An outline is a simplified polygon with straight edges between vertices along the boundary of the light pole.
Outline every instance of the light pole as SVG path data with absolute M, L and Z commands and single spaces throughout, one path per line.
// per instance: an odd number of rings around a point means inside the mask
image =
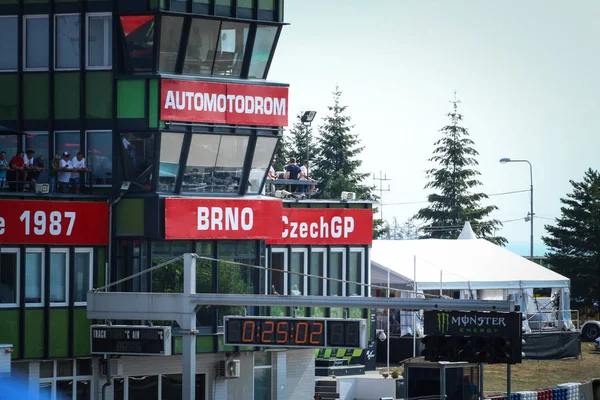
M 304 161 L 308 162 L 309 161 L 310 149 L 310 142 L 309 138 L 310 132 L 310 126 L 316 115 L 316 111 L 305 111 L 302 116 L 301 119 L 302 124 L 305 126 L 306 130 L 306 160 Z M 305 178 L 308 178 L 309 163 L 308 165 L 307 163 L 307 177 Z
M 530 174 L 530 210 L 529 214 L 530 230 L 530 259 L 533 263 L 534 256 L 533 245 L 533 220 L 534 216 L 533 199 L 533 185 L 532 168 L 532 164 L 528 160 L 520 159 L 514 159 L 507 158 L 500 159 L 500 163 L 505 164 L 511 162 L 520 162 L 529 164 Z

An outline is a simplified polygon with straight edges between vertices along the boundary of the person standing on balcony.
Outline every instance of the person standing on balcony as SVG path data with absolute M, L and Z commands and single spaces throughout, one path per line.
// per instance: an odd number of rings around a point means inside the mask
M 60 193 L 69 193 L 71 173 L 75 171 L 74 170 L 73 166 L 70 160 L 70 153 L 66 151 L 63 153 L 63 157 L 60 162 L 60 167 L 58 171 L 58 184 Z
M 6 152 L 1 150 L 0 155 L 0 191 L 3 191 L 7 186 L 7 170 L 9 170 L 10 169 L 8 163 L 6 159 Z
M 57 178 L 58 172 L 60 168 L 61 159 L 59 155 L 55 154 L 53 159 L 50 164 L 49 177 L 50 189 L 50 193 L 55 193 L 57 188 Z

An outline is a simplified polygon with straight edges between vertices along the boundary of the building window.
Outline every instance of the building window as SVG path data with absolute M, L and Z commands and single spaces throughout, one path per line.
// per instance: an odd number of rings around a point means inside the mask
M 282 295 L 286 294 L 286 287 L 285 283 L 287 275 L 283 273 L 288 270 L 287 261 L 287 251 L 284 249 L 271 249 L 271 286 L 267 290 L 267 294 L 278 294 Z
M 28 306 L 43 306 L 43 293 L 44 271 L 44 253 L 43 249 L 27 249 L 25 261 L 25 273 L 26 277 L 25 282 L 25 301 Z
M 154 16 L 150 15 L 143 15 L 139 16 L 121 16 L 120 18 L 123 34 L 125 38 L 125 50 L 128 57 L 126 65 L 128 70 L 137 71 L 152 71 L 153 67 L 154 26 L 155 26 Z
M 112 18 L 110 14 L 87 14 L 88 23 L 86 32 L 87 36 L 87 52 L 86 63 L 88 69 L 107 69 L 112 67 Z
M 307 249 L 292 249 L 291 254 L 291 265 L 290 271 L 292 272 L 289 279 L 290 285 L 290 289 L 287 294 L 296 295 L 305 295 L 305 287 L 307 263 Z
M 348 273 L 348 281 L 362 283 L 364 275 L 364 249 L 351 249 L 349 254 Z M 363 285 L 358 284 L 354 283 L 348 283 L 348 295 L 363 295 Z
M 91 385 L 92 373 L 92 359 L 80 359 L 76 360 L 40 361 L 40 377 L 39 382 L 40 392 L 40 398 L 57 399 L 77 399 L 90 400 L 92 397 Z
M 179 133 L 163 132 L 161 138 L 160 162 L 159 177 L 159 191 L 171 192 L 174 191 L 175 183 L 177 179 L 181 154 L 184 136 L 184 134 Z
M 74 270 L 73 274 L 74 278 L 73 291 L 74 289 L 74 299 L 75 305 L 85 305 L 87 300 L 87 293 L 93 286 L 93 250 L 84 248 L 75 248 L 74 259 L 72 266 Z
M 67 249 L 51 249 L 50 260 L 50 284 L 49 301 L 55 305 L 66 305 L 68 300 L 68 273 L 69 257 Z
M 35 152 L 34 158 L 38 158 L 41 156 L 45 156 L 46 165 L 48 168 L 49 163 L 52 159 L 52 155 L 49 154 L 48 147 L 48 132 L 30 132 L 25 135 L 24 148 L 25 152 L 30 149 Z
M 259 25 L 257 28 L 248 75 L 248 78 L 264 79 L 265 77 L 266 70 L 271 54 L 279 27 L 273 26 Z
M 183 23 L 183 17 L 163 16 L 161 20 L 160 48 L 159 65 L 159 70 L 165 72 L 175 72 L 177 58 L 179 53 L 179 47 Z
M 18 306 L 19 302 L 19 249 L 3 248 L 0 251 L 0 307 L 5 307 Z
M 112 154 L 112 131 L 88 131 L 86 134 L 86 160 L 88 169 L 90 169 L 91 173 L 92 185 L 110 185 L 112 181 L 112 163 L 113 159 Z
M 192 20 L 183 71 L 184 73 L 197 74 L 211 74 L 215 57 L 215 50 L 219 35 L 220 22 L 216 20 L 209 20 L 196 18 Z
M 158 399 L 159 389 L 158 385 L 159 381 L 157 375 L 149 375 L 147 376 L 135 376 L 129 377 L 128 381 L 129 387 L 129 391 L 128 389 L 130 399 Z
M 272 352 L 254 352 L 254 399 L 271 400 L 272 396 Z
M 68 151 L 72 155 L 76 155 L 81 148 L 80 137 L 80 131 L 63 131 L 59 132 L 57 131 L 54 138 L 55 140 L 55 154 L 62 155 L 63 152 Z
M 66 15 L 55 15 L 55 69 L 78 69 L 80 66 L 80 19 L 78 14 L 70 14 Z
M 0 54 L 2 55 L 0 58 L 0 71 L 8 71 L 17 70 L 18 66 L 18 16 L 0 16 L 0 39 Z
M 326 259 L 325 255 L 326 253 L 325 249 L 311 249 L 311 255 L 309 275 L 311 275 L 309 279 L 309 286 L 308 295 L 317 295 L 322 296 L 325 292 L 325 284 L 326 280 L 319 277 L 324 277 L 324 271 L 326 271 L 325 261 Z
M 269 167 L 269 163 L 273 156 L 278 139 L 277 137 L 265 137 L 259 136 L 257 139 L 252 161 L 247 190 L 248 193 L 259 193 L 261 192 L 266 174 Z
M 25 41 L 24 64 L 26 70 L 46 70 L 49 66 L 49 43 L 48 41 L 49 27 L 48 15 L 31 15 L 24 17 L 25 32 L 24 37 Z
M 155 133 L 139 132 L 137 133 L 122 133 L 119 147 L 120 167 L 115 173 L 119 172 L 121 180 L 131 182 L 130 191 L 144 191 L 149 190 L 152 184 L 152 180 L 155 160 L 154 156 L 156 152 L 155 147 Z
M 213 74 L 218 75 L 227 75 L 240 76 L 246 45 L 249 27 L 247 23 L 232 22 L 222 21 L 218 45 L 214 63 Z
M 333 296 L 333 295 L 342 296 L 344 295 L 343 285 L 341 281 L 345 279 L 344 269 L 345 259 L 345 254 L 344 250 L 332 249 L 330 253 L 329 268 L 329 272 L 328 277 L 333 279 L 328 280 L 328 295 Z

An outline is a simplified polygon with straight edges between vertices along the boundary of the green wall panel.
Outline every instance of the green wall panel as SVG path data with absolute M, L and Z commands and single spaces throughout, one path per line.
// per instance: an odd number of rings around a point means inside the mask
M 100 248 L 96 250 L 98 255 L 98 274 L 94 281 L 94 287 L 97 288 L 105 285 L 105 275 L 106 261 L 107 263 L 106 256 L 106 248 Z
M 84 356 L 89 355 L 91 351 L 90 342 L 90 327 L 92 323 L 92 320 L 87 319 L 87 310 L 84 306 L 83 308 L 76 308 L 74 311 L 74 350 L 75 356 Z
M 68 337 L 69 310 L 65 308 L 66 309 L 50 309 L 50 317 L 49 325 L 50 329 L 49 346 L 49 357 L 67 357 L 69 348 Z
M 254 0 L 238 0 L 237 5 L 241 8 L 253 8 L 253 4 Z
M 149 128 L 158 128 L 158 123 L 159 115 L 158 117 L 159 99 L 159 82 L 156 78 L 149 81 L 149 108 L 148 112 L 149 120 Z
M 116 206 L 116 229 L 117 235 L 125 235 L 140 236 L 144 235 L 144 199 L 122 199 Z
M 128 80 L 119 80 L 117 84 L 118 96 L 118 100 L 117 114 L 118 118 L 144 118 L 145 116 L 144 108 L 145 104 L 145 80 L 141 79 L 130 79 Z
M 1 329 L 0 330 L 0 343 L 13 345 L 12 360 L 20 358 L 19 349 L 19 309 L 2 309 L 0 312 Z
M 55 116 L 56 119 L 79 119 L 80 107 L 79 94 L 80 86 L 79 82 L 80 78 L 79 72 L 71 72 L 67 73 L 55 73 L 54 78 L 54 94 Z
M 259 9 L 266 10 L 275 10 L 275 0 L 258 0 L 259 8 Z
M 349 318 L 353 318 L 355 319 L 359 318 L 363 318 L 363 309 L 353 308 L 349 308 Z
M 196 345 L 196 353 L 212 353 L 214 350 L 214 341 L 213 336 L 197 336 Z M 173 345 L 172 354 L 182 354 L 183 344 L 183 338 L 179 336 L 173 338 L 172 347 Z
M 24 104 L 24 119 L 29 120 L 33 120 L 48 119 L 48 98 L 49 82 L 48 73 L 24 73 L 23 78 Z
M 112 71 L 102 71 L 90 72 L 92 71 L 86 73 L 86 118 L 91 119 L 105 119 L 112 118 Z
M 311 310 L 311 316 L 313 317 L 317 317 L 322 318 L 320 317 L 325 317 L 326 313 L 325 312 L 326 308 L 322 307 L 312 307 Z
M 44 311 L 41 309 L 28 309 L 25 313 L 25 353 L 24 358 L 43 358 L 44 323 Z
M 222 335 L 221 334 L 218 338 L 218 352 L 230 352 L 235 350 L 235 347 L 233 346 L 226 346 L 222 343 L 224 343 L 224 336 Z
M 330 308 L 330 317 L 333 318 L 342 318 L 344 317 L 343 308 Z
M 270 309 L 270 315 L 273 316 L 287 316 L 287 307 L 281 306 L 272 306 Z
M 0 120 L 16 120 L 18 117 L 18 78 L 17 74 L 0 74 Z

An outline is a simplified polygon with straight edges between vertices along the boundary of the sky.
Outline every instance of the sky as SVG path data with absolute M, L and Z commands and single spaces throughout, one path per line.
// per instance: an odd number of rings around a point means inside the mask
M 299 112 L 317 110 L 314 126 L 320 125 L 332 102 L 332 93 L 339 84 L 344 105 L 364 148 L 362 171 L 387 177 L 382 198 L 384 219 L 404 222 L 426 204 L 426 170 L 435 165 L 428 162 L 442 127 L 448 123 L 455 90 L 460 101 L 459 108 L 477 151 L 482 192 L 493 194 L 524 190 L 520 193 L 492 196 L 485 204 L 494 204 L 499 208 L 491 217 L 507 222 L 497 234 L 509 239 L 508 248 L 522 255 L 529 254 L 530 224 L 523 220 L 530 208 L 528 164 L 522 163 L 499 164 L 499 158 L 528 159 L 533 166 L 534 204 L 534 240 L 536 256 L 546 251 L 540 236 L 545 234 L 544 226 L 560 216 L 560 199 L 573 190 L 568 180 L 581 181 L 586 169 L 598 169 L 600 103 L 600 1 L 518 0 L 487 1 L 475 0 L 375 0 L 371 2 L 352 0 L 287 0 L 285 4 L 285 25 L 267 79 L 290 84 L 289 99 L 290 123 Z M 380 184 L 370 178 L 366 183 Z

